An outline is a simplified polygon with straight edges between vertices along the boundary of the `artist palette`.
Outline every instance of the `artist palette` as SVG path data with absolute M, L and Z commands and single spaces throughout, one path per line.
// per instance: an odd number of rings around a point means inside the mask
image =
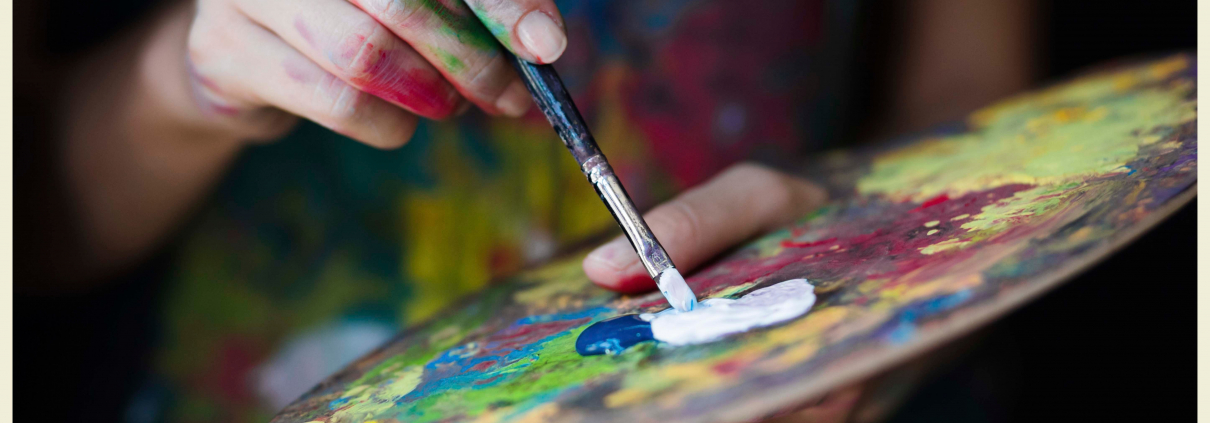
M 1196 87 L 1193 57 L 1182 55 L 1083 77 L 1006 100 L 971 114 L 959 129 L 828 155 L 810 166 L 836 199 L 789 227 L 773 232 L 688 277 L 688 283 L 701 298 L 732 298 L 779 281 L 801 278 L 811 281 L 820 297 L 808 314 L 780 325 L 750 331 L 712 343 L 676 347 L 655 342 L 641 342 L 618 354 L 582 356 L 576 352 L 576 337 L 592 324 L 626 314 L 657 311 L 667 306 L 658 293 L 640 297 L 619 296 L 594 287 L 580 271 L 581 252 L 502 281 L 427 323 L 411 329 L 327 380 L 280 413 L 274 422 L 428 421 L 662 421 L 750 421 L 792 409 L 829 391 L 883 371 L 971 331 L 1052 288 L 1145 231 L 1194 197 L 1196 180 Z

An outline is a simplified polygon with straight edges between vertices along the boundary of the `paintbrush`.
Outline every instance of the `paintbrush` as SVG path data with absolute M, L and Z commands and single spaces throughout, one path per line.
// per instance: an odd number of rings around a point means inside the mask
M 679 272 L 636 208 L 602 152 L 598 148 L 583 119 L 552 65 L 537 65 L 524 60 L 505 50 L 503 53 L 514 66 L 540 109 L 579 165 L 581 169 L 626 235 L 649 274 L 655 281 L 662 294 L 676 310 L 683 312 L 693 310 L 697 304 L 696 297 Z

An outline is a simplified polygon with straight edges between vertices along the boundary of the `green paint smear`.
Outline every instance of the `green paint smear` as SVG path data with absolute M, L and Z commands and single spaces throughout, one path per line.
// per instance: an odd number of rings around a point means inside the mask
M 420 422 L 430 422 L 457 416 L 471 417 L 504 406 L 513 414 L 522 413 L 546 401 L 548 397 L 576 387 L 590 379 L 634 368 L 654 351 L 654 345 L 644 345 L 640 348 L 632 348 L 624 354 L 613 356 L 607 355 L 584 357 L 575 352 L 574 344 L 583 326 L 544 343 L 528 360 L 522 359 L 496 371 L 482 374 L 484 379 L 497 375 L 508 375 L 512 373 L 521 373 L 504 382 L 478 389 L 470 388 L 447 391 L 420 399 L 392 416 L 401 420 Z
M 1180 124 L 1196 119 L 1196 102 L 1188 99 L 1192 86 L 1176 84 L 1125 92 L 1120 78 L 1106 77 L 1068 86 L 1038 96 L 1015 100 L 972 115 L 975 131 L 922 142 L 881 156 L 875 160 L 871 173 L 856 183 L 860 194 L 885 194 L 897 200 L 920 200 L 945 193 L 952 197 L 1011 184 L 1043 185 L 1068 182 L 1126 170 L 1123 166 L 1136 157 L 1146 135 L 1155 128 Z
M 420 6 L 429 10 L 442 22 L 443 26 L 439 31 L 458 40 L 462 43 L 482 50 L 495 51 L 498 45 L 496 40 L 478 19 L 473 18 L 479 14 L 471 14 L 463 7 L 459 7 L 456 11 L 449 8 L 439 0 L 412 0 L 418 1 Z M 456 3 L 462 6 L 462 1 Z
M 962 224 L 961 227 L 975 234 L 963 237 L 971 241 L 979 241 L 993 234 L 999 233 L 1017 224 L 1016 219 L 1047 214 L 1060 208 L 1067 202 L 1069 198 L 1077 193 L 1076 188 L 1084 185 L 1078 181 L 1065 184 L 1043 186 L 1015 193 L 1012 197 L 1006 198 L 988 206 L 983 207 L 980 214 L 972 216 L 970 220 Z
M 445 68 L 451 72 L 457 73 L 462 71 L 466 66 L 459 58 L 452 54 L 438 48 L 434 48 L 432 51 L 442 62 Z
M 495 38 L 498 42 L 511 51 L 511 35 L 504 24 L 494 18 L 486 11 L 477 6 L 479 2 L 471 2 L 470 7 L 474 14 L 478 17 L 480 21 Z

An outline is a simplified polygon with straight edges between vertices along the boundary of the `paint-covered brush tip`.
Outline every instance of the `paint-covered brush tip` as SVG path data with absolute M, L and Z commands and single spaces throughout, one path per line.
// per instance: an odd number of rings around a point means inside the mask
M 695 295 L 689 287 L 680 272 L 674 267 L 670 267 L 661 272 L 657 277 L 656 282 L 661 292 L 675 310 L 681 312 L 693 311 L 697 305 L 697 300 Z

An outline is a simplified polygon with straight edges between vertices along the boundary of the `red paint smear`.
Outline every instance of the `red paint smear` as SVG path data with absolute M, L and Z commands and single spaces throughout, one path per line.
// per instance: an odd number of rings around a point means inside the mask
M 785 240 L 781 242 L 781 246 L 787 248 L 801 248 L 817 246 L 828 244 L 836 241 L 838 239 L 835 237 L 813 242 L 795 242 L 791 240 Z
M 359 34 L 355 34 L 346 37 L 337 49 L 339 53 L 338 57 L 341 59 L 339 63 L 334 63 L 338 66 L 348 66 L 358 55 L 363 47 L 369 49 L 373 49 L 373 45 L 367 45 L 365 41 L 365 35 Z
M 233 107 L 219 104 L 212 102 L 208 102 L 209 108 L 212 112 L 222 115 L 230 117 L 237 116 L 241 113 L 240 109 Z
M 473 383 L 476 385 L 484 385 L 489 384 L 495 381 L 501 377 L 503 375 L 495 375 L 487 379 L 476 381 Z
M 918 207 L 910 211 L 912 212 L 918 212 L 930 207 L 949 201 L 949 197 L 945 193 L 940 195 L 932 198 L 925 201 Z
M 214 81 L 208 78 L 195 74 L 194 76 L 200 84 L 213 92 L 217 94 L 222 94 L 222 91 Z
M 186 60 L 187 67 L 187 71 L 191 78 L 192 78 L 200 84 L 216 94 L 222 94 L 222 91 L 214 81 L 201 75 L 197 72 L 196 68 L 191 60 Z
M 452 114 L 459 104 L 459 96 L 450 84 L 435 70 L 425 64 L 409 67 L 403 64 L 405 57 L 398 51 L 375 50 L 371 43 L 365 47 L 369 50 L 364 55 L 363 64 L 354 68 L 366 69 L 366 77 L 353 78 L 349 81 L 359 89 L 407 109 L 419 115 L 435 119 L 445 118 Z
M 736 373 L 744 367 L 742 362 L 738 360 L 733 359 L 716 364 L 713 369 L 717 374 L 724 375 L 728 375 Z
M 284 71 L 289 78 L 297 82 L 307 84 L 312 83 L 317 79 L 316 77 L 322 75 L 315 72 L 314 65 L 310 63 L 299 63 L 300 60 L 294 57 L 283 60 L 282 65 Z
M 497 363 L 497 360 L 488 360 L 479 363 L 471 367 L 469 371 L 483 371 L 489 369 Z
M 891 279 L 887 286 L 927 281 L 948 271 L 951 263 L 958 263 L 974 251 L 960 249 L 929 255 L 921 254 L 920 249 L 941 241 L 942 237 L 926 235 L 930 229 L 923 224 L 935 220 L 946 222 L 959 215 L 979 213 L 983 207 L 1032 186 L 1028 185 L 1011 185 L 980 192 L 971 193 L 951 200 L 943 196 L 929 200 L 930 207 L 913 209 L 910 203 L 886 203 L 861 206 L 865 208 L 877 208 L 876 212 L 865 211 L 861 217 L 842 219 L 832 222 L 824 229 L 813 231 L 815 237 L 828 238 L 827 243 L 839 247 L 806 255 L 800 250 L 788 250 L 774 257 L 757 259 L 756 251 L 740 252 L 739 260 L 726 260 L 688 277 L 687 282 L 700 297 L 705 297 L 716 290 L 762 279 L 779 280 L 805 276 L 816 282 L 880 279 Z M 985 242 L 1005 242 L 1031 233 L 1031 226 L 1017 226 Z M 660 306 L 661 298 L 640 307 Z
M 633 275 L 624 277 L 614 285 L 600 285 L 603 287 L 618 292 L 626 294 L 639 294 L 649 292 L 656 289 L 656 283 L 645 273 Z
M 578 319 L 557 321 L 546 323 L 538 323 L 523 325 L 515 325 L 504 330 L 496 333 L 484 340 L 484 344 L 489 347 L 478 356 L 487 356 L 499 353 L 507 353 L 520 347 L 531 344 L 547 337 L 584 324 L 592 319 L 586 317 Z
M 301 37 L 312 47 L 318 50 L 320 48 L 317 44 L 312 34 L 307 26 L 303 21 L 301 17 L 296 17 L 294 21 L 294 26 Z
M 411 50 L 380 49 L 372 43 L 366 43 L 366 34 L 353 34 L 343 39 L 336 50 L 339 63 L 333 64 L 343 68 L 360 70 L 361 76 L 348 79 L 350 84 L 365 92 L 402 107 L 422 116 L 435 119 L 445 118 L 452 114 L 460 103 L 460 95 L 427 61 Z M 314 48 L 322 50 L 311 31 L 301 18 L 295 18 L 294 25 L 299 34 Z

